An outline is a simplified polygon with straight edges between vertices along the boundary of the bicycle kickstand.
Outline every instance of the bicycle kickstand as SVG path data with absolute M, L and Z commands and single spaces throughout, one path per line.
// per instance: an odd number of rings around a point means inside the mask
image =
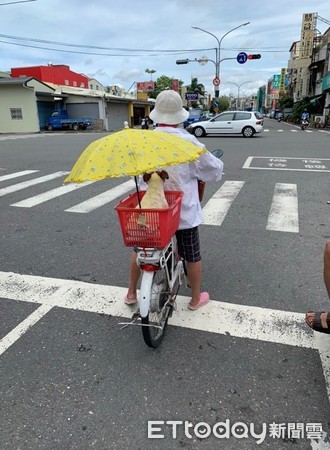
M 135 312 L 133 314 L 130 322 L 118 323 L 118 325 L 124 325 L 118 330 L 122 330 L 126 328 L 130 325 L 135 325 L 135 321 L 139 319 L 140 317 L 140 315 L 139 310 Z

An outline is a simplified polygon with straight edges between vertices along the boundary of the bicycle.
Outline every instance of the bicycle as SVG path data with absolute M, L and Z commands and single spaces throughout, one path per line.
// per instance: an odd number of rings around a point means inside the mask
M 184 279 L 184 269 L 183 260 L 178 256 L 175 236 L 175 232 L 178 227 L 179 223 L 183 193 L 176 191 L 165 191 L 165 196 L 170 208 L 161 210 L 143 209 L 136 209 L 138 202 L 138 194 L 134 193 L 118 204 L 115 209 L 118 213 L 125 245 L 136 247 L 137 257 L 137 263 L 141 270 L 142 274 L 139 301 L 139 310 L 134 313 L 130 322 L 123 322 L 118 325 L 123 325 L 122 329 L 130 325 L 142 325 L 142 332 L 145 343 L 150 347 L 157 348 L 163 337 L 168 320 L 175 307 L 175 300 L 180 286 Z M 148 224 L 149 228 L 140 227 L 137 221 L 142 213 L 145 217 L 144 221 Z M 140 190 L 139 194 L 142 199 L 145 192 Z
M 125 246 L 136 247 L 137 255 L 137 263 L 141 270 L 142 274 L 139 301 L 139 308 L 133 315 L 130 322 L 120 322 L 121 330 L 131 325 L 137 325 L 142 327 L 142 333 L 146 345 L 152 348 L 157 348 L 162 341 L 168 321 L 176 307 L 176 300 L 180 287 L 186 280 L 186 271 L 184 260 L 178 255 L 175 233 L 179 224 L 183 193 L 178 191 L 165 191 L 165 196 L 169 205 L 169 209 L 136 209 L 139 202 L 138 194 L 142 198 L 145 192 L 141 191 L 130 195 L 114 207 L 118 214 Z M 138 221 L 141 214 L 145 216 L 144 221 L 150 226 L 146 228 L 139 226 Z M 212 152 L 219 159 L 223 154 L 222 150 L 217 149 Z

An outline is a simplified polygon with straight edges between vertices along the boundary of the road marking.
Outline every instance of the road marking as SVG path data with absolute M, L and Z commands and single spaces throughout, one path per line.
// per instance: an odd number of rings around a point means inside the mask
M 216 193 L 212 197 L 206 204 L 203 209 L 203 225 L 215 225 L 220 226 L 225 218 L 233 202 L 245 183 L 244 181 L 226 181 Z
M 285 130 L 280 129 L 276 131 L 279 132 L 280 132 L 280 133 L 284 131 Z
M 2 189 L 0 189 L 0 197 L 8 194 L 22 190 L 28 187 L 42 183 L 56 178 L 61 177 L 69 173 L 70 172 L 61 171 L 55 173 L 40 177 L 24 182 L 13 185 L 10 186 Z
M 12 345 L 47 313 L 52 309 L 52 306 L 42 305 L 38 308 L 10 332 L 6 336 L 0 340 L 0 356 Z
M 0 177 L 0 182 L 3 181 L 10 179 L 11 179 L 23 176 L 34 173 L 39 172 L 39 170 L 24 170 L 26 171 L 22 171 L 9 174 L 1 176 Z M 3 168 L 2 170 L 4 170 Z
M 58 187 L 43 193 L 21 201 L 10 205 L 16 207 L 22 207 L 29 208 L 40 204 L 73 191 L 89 185 L 95 182 L 88 181 L 78 184 L 70 184 Z
M 117 186 L 85 201 L 65 210 L 66 212 L 81 213 L 88 213 L 108 203 L 125 194 L 134 188 L 135 184 L 133 180 L 130 180 Z
M 178 310 L 169 321 L 171 325 L 192 329 L 243 338 L 251 339 L 303 348 L 319 350 L 329 399 L 330 399 L 330 352 L 328 336 L 313 332 L 304 324 L 304 314 L 295 312 L 285 311 L 221 302 L 212 300 L 201 310 L 197 312 L 192 312 L 187 309 L 188 297 L 178 296 Z M 130 319 L 133 309 L 125 305 L 123 300 L 128 288 L 96 284 L 92 284 L 80 281 L 56 279 L 30 275 L 25 275 L 8 272 L 0 272 L 0 297 L 13 300 L 42 305 L 31 314 L 0 341 L 0 355 L 4 352 L 28 331 L 54 307 L 57 307 L 108 315 Z
M 292 129 L 289 131 L 297 133 L 298 131 L 299 130 Z
M 276 183 L 275 186 L 273 199 L 266 228 L 268 230 L 277 231 L 299 233 L 298 205 L 297 184 Z
M 325 173 L 329 173 L 330 171 L 329 169 L 325 169 L 317 168 L 318 165 L 322 165 L 326 161 L 330 161 L 330 158 L 319 158 L 314 156 L 307 158 L 303 158 L 280 156 L 271 156 L 267 157 L 259 156 L 249 156 L 246 160 L 242 167 L 243 169 L 260 170 L 287 171 L 310 172 Z M 253 160 L 265 160 L 265 159 L 269 161 L 269 163 L 278 160 L 288 160 L 285 162 L 296 161 L 300 161 L 304 165 L 306 164 L 305 168 L 291 167 L 293 168 L 283 167 L 283 164 L 277 164 L 282 167 L 276 167 L 276 164 L 273 164 L 269 167 L 265 167 L 251 166 Z

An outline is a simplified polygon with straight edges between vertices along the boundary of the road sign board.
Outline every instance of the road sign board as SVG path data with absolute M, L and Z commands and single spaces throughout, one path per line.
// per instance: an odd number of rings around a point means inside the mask
M 199 94 L 197 93 L 186 93 L 185 96 L 186 100 L 190 101 L 194 101 L 198 100 L 199 96 Z
M 237 55 L 237 59 L 236 57 L 238 63 L 243 64 L 247 61 L 248 57 L 248 56 L 245 52 L 241 52 Z
M 218 108 L 217 107 L 219 106 L 219 102 L 218 101 L 214 101 L 214 107 Z
M 213 80 L 213 85 L 215 86 L 219 86 L 220 84 L 220 79 L 217 77 L 216 76 Z

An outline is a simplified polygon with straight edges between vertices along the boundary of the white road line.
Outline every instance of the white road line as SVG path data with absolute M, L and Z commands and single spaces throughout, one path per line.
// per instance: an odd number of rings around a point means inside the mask
M 15 178 L 30 174 L 35 173 L 40 171 L 38 170 L 24 170 L 26 171 L 22 171 L 9 174 L 1 176 L 0 177 L 0 182 L 6 180 Z
M 73 191 L 94 183 L 89 181 L 78 184 L 70 184 L 58 187 L 43 193 L 21 201 L 10 205 L 16 207 L 22 207 L 29 208 L 40 204 Z
M 268 230 L 298 233 L 299 231 L 298 208 L 297 184 L 276 183 L 271 207 L 266 228 Z
M 187 309 L 188 297 L 178 296 L 178 313 L 173 314 L 171 321 L 172 325 L 220 334 L 229 334 L 236 337 L 253 339 L 313 349 L 317 348 L 313 334 L 304 323 L 304 314 L 222 302 L 212 300 L 208 305 L 197 313 L 193 313 Z M 0 271 L 0 297 L 14 300 L 40 304 L 96 313 L 103 313 L 127 318 L 131 317 L 132 310 L 124 304 L 123 299 L 127 289 L 121 287 L 87 283 L 82 281 L 66 280 L 29 275 L 25 275 Z
M 37 309 L 18 325 L 10 332 L 6 336 L 0 340 L 0 355 L 1 355 L 22 336 L 26 332 L 46 314 L 52 309 L 52 306 L 42 305 Z
M 313 133 L 313 131 L 311 130 L 305 130 L 306 133 Z
M 229 210 L 231 205 L 240 191 L 244 185 L 245 181 L 226 181 L 216 193 L 212 197 L 206 204 L 203 209 L 203 225 L 216 225 L 220 226 L 225 218 Z
M 284 131 L 282 129 L 278 129 L 280 130 L 277 130 L 277 132 L 281 132 L 280 133 Z
M 117 186 L 94 197 L 90 198 L 90 199 L 78 204 L 75 206 L 65 210 L 66 212 L 81 213 L 88 213 L 108 203 L 125 194 L 134 188 L 135 184 L 133 180 L 130 180 Z
M 222 302 L 212 300 L 202 309 L 197 312 L 192 312 L 187 309 L 188 297 L 178 296 L 178 309 L 170 320 L 171 325 L 219 334 L 229 334 L 234 337 L 251 339 L 303 348 L 315 349 L 319 350 L 329 398 L 330 398 L 330 353 L 328 336 L 313 332 L 305 325 L 304 314 Z M 65 280 L 18 274 L 10 272 L 0 272 L 0 297 L 17 301 L 41 304 L 44 308 L 37 310 L 1 340 L 0 354 L 7 350 L 14 343 L 53 307 L 57 307 L 103 314 L 129 319 L 132 314 L 132 309 L 124 304 L 123 298 L 128 288 L 87 283 L 81 281 Z
M 289 131 L 294 132 L 295 132 L 295 133 L 299 131 L 297 130 L 292 129 Z
M 31 186 L 39 184 L 56 178 L 61 177 L 68 174 L 70 172 L 61 171 L 52 174 L 36 178 L 35 179 L 20 183 L 1 189 L 0 190 L 0 197 L 8 194 L 22 190 Z

